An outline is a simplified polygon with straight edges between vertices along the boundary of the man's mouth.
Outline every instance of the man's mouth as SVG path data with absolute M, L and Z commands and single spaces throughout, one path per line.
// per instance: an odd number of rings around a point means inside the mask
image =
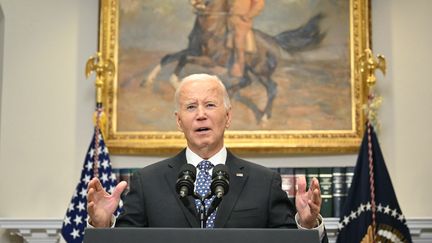
M 206 127 L 201 127 L 195 130 L 197 132 L 205 132 L 210 130 L 210 128 Z

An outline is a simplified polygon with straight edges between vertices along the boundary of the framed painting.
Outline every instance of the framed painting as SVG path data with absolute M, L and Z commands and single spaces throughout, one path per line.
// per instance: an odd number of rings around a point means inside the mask
M 174 153 L 185 146 L 185 140 L 181 132 L 177 130 L 174 113 L 174 98 L 175 88 L 183 77 L 193 73 L 206 73 L 217 75 L 224 83 L 230 95 L 233 108 L 233 122 L 225 134 L 225 145 L 238 153 L 248 154 L 319 153 L 351 153 L 357 150 L 363 134 L 365 118 L 361 107 L 366 101 L 367 87 L 359 70 L 359 58 L 370 43 L 369 29 L 370 21 L 368 0 L 291 0 L 267 1 L 254 18 L 251 30 L 247 33 L 243 51 L 245 57 L 244 66 L 239 75 L 232 75 L 232 69 L 238 50 L 234 33 L 235 27 L 233 20 L 233 0 L 180 1 L 162 0 L 101 0 L 100 11 L 99 50 L 103 58 L 111 60 L 115 66 L 115 71 L 105 84 L 103 90 L 103 99 L 107 116 L 106 131 L 106 141 L 113 154 L 163 154 Z

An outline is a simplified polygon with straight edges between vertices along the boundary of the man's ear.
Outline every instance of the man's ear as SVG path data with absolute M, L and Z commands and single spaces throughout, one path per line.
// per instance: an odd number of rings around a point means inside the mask
M 232 112 L 231 107 L 227 109 L 226 113 L 227 119 L 225 127 L 228 128 L 230 127 L 232 118 Z
M 175 113 L 177 126 L 180 131 L 183 132 L 182 124 L 181 120 L 177 111 Z

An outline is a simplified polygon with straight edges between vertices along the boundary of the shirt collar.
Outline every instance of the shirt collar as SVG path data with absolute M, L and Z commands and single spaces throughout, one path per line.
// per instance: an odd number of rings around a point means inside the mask
M 213 165 L 221 164 L 225 164 L 227 156 L 227 150 L 225 146 L 223 146 L 222 149 L 213 156 L 210 158 L 206 160 L 210 161 Z M 187 163 L 191 164 L 196 167 L 197 167 L 198 163 L 199 163 L 205 159 L 202 158 L 187 147 L 186 150 L 186 155 Z

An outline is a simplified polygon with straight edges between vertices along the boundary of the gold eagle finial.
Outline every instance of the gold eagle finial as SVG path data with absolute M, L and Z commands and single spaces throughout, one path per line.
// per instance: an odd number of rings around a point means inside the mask
M 96 56 L 93 56 L 89 58 L 86 64 L 85 71 L 86 78 L 90 78 L 89 77 L 93 71 L 96 75 L 95 85 L 96 87 L 96 105 L 97 109 L 94 114 L 93 119 L 95 125 L 100 128 L 103 135 L 105 138 L 106 131 L 105 133 L 106 127 L 106 116 L 103 110 L 102 102 L 103 98 L 102 96 L 105 79 L 115 72 L 115 67 L 114 62 L 109 59 L 103 59 L 102 55 L 99 51 Z
M 385 76 L 386 72 L 386 60 L 384 56 L 380 55 L 374 56 L 371 49 L 367 48 L 364 52 L 359 58 L 359 69 L 362 74 L 366 76 L 366 83 L 369 89 L 368 99 L 367 103 L 363 105 L 363 108 L 367 117 L 368 122 L 374 127 L 376 132 L 378 132 L 380 128 L 380 124 L 378 120 L 378 111 L 380 106 L 382 102 L 382 97 L 375 94 L 374 88 L 376 81 L 375 70 L 379 69 Z
M 361 55 L 359 59 L 360 63 L 360 70 L 363 74 L 367 75 L 367 77 L 366 81 L 368 86 L 371 87 L 375 85 L 376 81 L 375 70 L 378 69 L 385 75 L 386 73 L 386 61 L 385 57 L 381 55 L 377 55 L 376 59 L 371 50 L 372 49 L 366 49 L 363 55 Z
M 86 64 L 85 73 L 87 79 L 90 76 L 92 72 L 95 72 L 96 76 L 96 82 L 95 80 L 96 90 L 96 100 L 97 104 L 102 103 L 102 91 L 106 75 L 107 74 L 111 74 L 115 72 L 115 66 L 113 62 L 109 59 L 106 60 L 102 58 L 102 54 L 98 51 L 97 56 L 93 56 L 89 58 Z

